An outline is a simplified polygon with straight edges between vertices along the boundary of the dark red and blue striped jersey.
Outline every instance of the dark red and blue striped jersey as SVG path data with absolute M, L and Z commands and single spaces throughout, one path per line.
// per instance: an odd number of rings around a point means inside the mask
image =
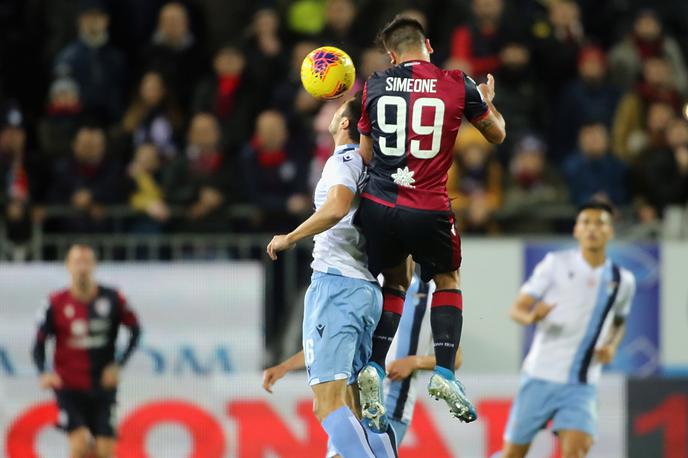
M 47 306 L 41 314 L 33 353 L 34 361 L 39 371 L 45 370 L 45 343 L 48 338 L 55 337 L 54 370 L 62 380 L 64 389 L 88 390 L 98 388 L 103 370 L 107 365 L 114 362 L 124 364 L 136 346 L 140 333 L 140 329 L 137 317 L 127 304 L 126 300 L 117 290 L 99 285 L 96 297 L 88 303 L 81 302 L 72 296 L 69 289 L 60 290 L 50 295 Z M 115 346 L 120 325 L 128 327 L 131 333 L 126 349 L 117 359 L 115 355 Z
M 453 161 L 453 147 L 463 117 L 474 123 L 489 113 L 489 108 L 482 98 L 474 81 L 459 70 L 446 71 L 429 62 L 417 60 L 403 63 L 381 72 L 374 73 L 365 84 L 363 95 L 363 111 L 358 126 L 360 134 L 373 137 L 373 157 L 369 167 L 369 180 L 361 196 L 384 205 L 436 211 L 450 211 L 450 205 L 446 187 L 447 173 Z

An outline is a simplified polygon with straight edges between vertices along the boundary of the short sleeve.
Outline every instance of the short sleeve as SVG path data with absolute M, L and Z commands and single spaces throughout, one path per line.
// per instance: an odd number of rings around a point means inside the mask
M 363 89 L 362 98 L 362 109 L 361 116 L 358 123 L 358 129 L 360 134 L 368 136 L 371 134 L 372 129 L 372 125 L 366 108 L 367 102 L 367 94 L 368 82 L 366 82 Z
M 323 177 L 327 185 L 327 189 L 337 185 L 341 185 L 345 186 L 355 194 L 358 190 L 358 184 L 361 179 L 363 171 L 363 165 L 361 156 L 353 150 L 339 154 L 335 154 L 327 163 L 323 172 Z
M 489 112 L 489 108 L 487 104 L 484 100 L 481 93 L 477 88 L 476 82 L 468 75 L 464 74 L 465 98 L 464 115 L 471 123 L 475 123 L 485 117 Z
M 537 299 L 541 299 L 550 287 L 552 283 L 554 275 L 554 254 L 548 253 L 543 260 L 538 263 L 530 277 L 522 287 L 521 292 L 529 295 Z
M 614 317 L 621 319 L 625 319 L 629 314 L 636 290 L 636 281 L 634 275 L 627 271 L 622 271 L 621 282 L 619 286 L 619 297 L 614 306 Z

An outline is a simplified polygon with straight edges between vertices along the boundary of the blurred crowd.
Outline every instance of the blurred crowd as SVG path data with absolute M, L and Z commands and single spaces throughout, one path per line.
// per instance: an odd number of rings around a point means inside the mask
M 448 186 L 463 231 L 494 234 L 555 232 L 569 229 L 547 211 L 578 204 L 596 196 L 624 209 L 631 222 L 649 224 L 660 221 L 667 207 L 688 203 L 688 3 L 668 0 L 599 2 L 592 0 L 441 0 L 433 1 L 313 0 L 248 2 L 212 0 L 165 1 L 159 0 L 6 0 L 0 8 L 0 207 L 7 237 L 19 243 L 30 238 L 32 223 L 43 223 L 47 231 L 88 233 L 115 231 L 109 213 L 114 206 L 130 208 L 130 217 L 115 230 L 132 233 L 275 231 L 289 228 L 311 211 L 311 192 L 333 144 L 326 128 L 339 102 L 320 102 L 307 95 L 300 85 L 299 72 L 304 55 L 322 43 L 341 47 L 353 57 L 357 68 L 356 92 L 371 73 L 388 67 L 390 59 L 371 44 L 378 29 L 398 13 L 413 17 L 425 24 L 435 51 L 433 62 L 448 69 L 460 69 L 480 81 L 490 72 L 496 78 L 496 104 L 507 121 L 508 141 L 497 147 L 489 144 L 466 122 L 458 138 Z M 255 209 L 243 218 L 231 217 L 238 204 Z M 64 208 L 63 217 L 49 218 L 55 205 Z

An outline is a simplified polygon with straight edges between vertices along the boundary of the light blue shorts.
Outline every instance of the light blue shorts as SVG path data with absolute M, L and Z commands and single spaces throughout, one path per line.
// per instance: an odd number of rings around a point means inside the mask
M 311 284 L 305 296 L 305 302 L 303 326 L 303 346 L 309 385 L 313 385 L 340 379 L 347 379 L 349 383 L 353 383 L 357 374 L 367 363 L 372 351 L 372 336 L 382 312 L 382 294 L 379 285 L 374 282 L 346 277 L 332 273 L 313 272 Z
M 512 444 L 529 444 L 540 429 L 546 428 L 548 421 L 553 420 L 552 429 L 555 433 L 561 430 L 575 430 L 584 432 L 594 437 L 596 433 L 597 421 L 597 395 L 596 386 L 587 384 L 557 383 L 523 376 L 518 394 L 511 408 L 504 439 Z

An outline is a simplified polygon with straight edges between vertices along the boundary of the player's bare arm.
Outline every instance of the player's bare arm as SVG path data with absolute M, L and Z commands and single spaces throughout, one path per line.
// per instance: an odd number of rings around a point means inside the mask
M 287 250 L 293 247 L 298 241 L 311 236 L 319 234 L 333 227 L 343 218 L 347 215 L 354 200 L 355 194 L 350 189 L 343 185 L 335 185 L 329 189 L 325 203 L 312 215 L 294 230 L 288 234 L 282 235 L 275 235 L 267 247 L 267 252 L 272 260 L 276 260 L 278 252 Z
M 512 305 L 509 311 L 509 316 L 516 322 L 525 326 L 536 323 L 545 318 L 553 308 L 553 305 L 547 304 L 528 294 L 523 293 L 518 296 L 516 300 Z
M 612 326 L 608 337 L 604 345 L 595 350 L 595 357 L 601 364 L 610 364 L 614 358 L 617 349 L 625 333 L 625 320 L 618 318 L 616 318 Z
M 400 380 L 410 377 L 415 371 L 422 370 L 433 370 L 436 364 L 436 360 L 434 355 L 418 356 L 420 355 L 409 355 L 409 356 L 395 360 L 390 363 L 386 366 L 387 374 L 391 380 Z M 461 347 L 458 347 L 455 359 L 455 369 L 458 370 L 462 364 L 462 354 Z
M 272 393 L 272 386 L 287 373 L 294 370 L 305 368 L 305 359 L 303 350 L 300 351 L 287 359 L 276 365 L 266 369 L 263 373 L 263 387 L 267 392 Z
M 492 75 L 488 73 L 487 83 L 480 83 L 477 87 L 489 109 L 488 114 L 474 123 L 475 126 L 491 144 L 500 144 L 505 140 L 506 136 L 505 120 L 492 102 L 495 96 L 495 83 Z

